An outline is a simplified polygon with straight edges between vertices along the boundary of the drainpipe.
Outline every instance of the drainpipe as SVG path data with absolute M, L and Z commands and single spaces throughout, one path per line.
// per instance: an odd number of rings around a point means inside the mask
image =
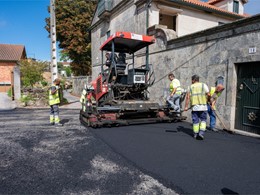
M 153 0 L 147 0 L 146 3 L 146 34 L 148 34 L 149 20 L 149 7 L 152 5 L 150 5 L 152 1 Z M 150 70 L 149 69 L 149 46 L 147 46 L 146 49 L 146 69 Z

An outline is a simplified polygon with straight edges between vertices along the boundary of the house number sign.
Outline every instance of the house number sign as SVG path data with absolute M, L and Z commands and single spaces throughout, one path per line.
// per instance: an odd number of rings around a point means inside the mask
M 250 47 L 249 50 L 249 54 L 255 54 L 256 52 L 256 47 Z

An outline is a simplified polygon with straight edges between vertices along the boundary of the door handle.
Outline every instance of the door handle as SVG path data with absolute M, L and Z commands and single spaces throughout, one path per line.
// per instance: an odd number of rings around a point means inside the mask
M 242 82 L 239 87 L 240 90 L 243 90 L 244 86 Z

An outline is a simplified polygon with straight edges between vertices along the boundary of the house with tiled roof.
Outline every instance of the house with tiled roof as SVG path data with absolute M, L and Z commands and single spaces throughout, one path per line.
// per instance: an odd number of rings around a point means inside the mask
M 248 17 L 248 15 L 244 13 L 244 5 L 249 0 L 169 0 L 99 0 L 91 25 L 92 39 L 92 64 L 100 64 L 100 58 L 98 50 L 99 46 L 105 41 L 105 39 L 116 31 L 128 31 L 140 34 L 147 34 L 161 36 L 164 42 L 183 36 L 221 25 L 229 23 Z
M 6 92 L 11 88 L 13 92 L 14 97 L 12 98 L 17 99 L 21 98 L 20 97 L 20 90 L 21 86 L 20 75 L 19 61 L 23 59 L 26 59 L 26 53 L 25 46 L 21 45 L 5 44 L 0 44 L 0 92 Z

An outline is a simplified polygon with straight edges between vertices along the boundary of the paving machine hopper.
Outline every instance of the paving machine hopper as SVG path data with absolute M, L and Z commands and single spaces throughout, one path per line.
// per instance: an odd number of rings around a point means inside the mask
M 97 78 L 91 82 L 91 85 L 84 88 L 81 98 L 82 108 L 80 112 L 80 122 L 86 126 L 95 127 L 129 125 L 134 124 L 177 121 L 185 119 L 180 113 L 177 113 L 171 110 L 166 106 L 161 106 L 158 102 L 149 100 L 149 95 L 148 88 L 154 83 L 155 78 L 152 64 L 148 64 L 148 52 L 146 52 L 146 60 L 145 64 L 140 64 L 134 61 L 136 57 L 135 53 L 142 49 L 145 51 L 149 45 L 153 44 L 155 40 L 153 36 L 141 35 L 129 32 L 117 32 L 109 37 L 100 48 L 102 52 L 102 60 L 101 71 Z M 103 59 L 105 55 L 107 59 Z M 144 53 L 143 51 L 138 54 Z

